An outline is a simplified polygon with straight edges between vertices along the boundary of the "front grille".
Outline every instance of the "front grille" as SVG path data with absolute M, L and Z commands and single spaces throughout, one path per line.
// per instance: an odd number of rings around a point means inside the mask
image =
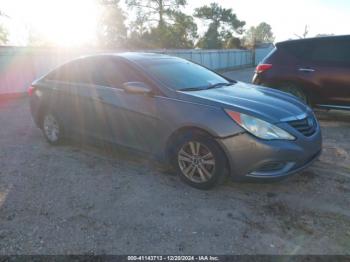
M 288 124 L 297 130 L 305 136 L 308 137 L 312 135 L 316 132 L 317 127 L 317 123 L 314 117 L 310 116 L 306 117 L 306 118 L 299 120 L 288 121 Z

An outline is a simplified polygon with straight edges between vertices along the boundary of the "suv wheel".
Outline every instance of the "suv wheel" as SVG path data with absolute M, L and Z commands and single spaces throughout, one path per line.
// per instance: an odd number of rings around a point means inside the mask
M 278 87 L 278 89 L 282 91 L 293 95 L 297 97 L 306 104 L 309 104 L 309 100 L 306 94 L 302 89 L 303 88 L 298 87 L 293 84 L 287 84 L 283 85 L 282 83 L 281 87 Z
M 45 137 L 47 141 L 51 144 L 56 145 L 62 142 L 63 138 L 63 129 L 57 117 L 52 113 L 47 113 L 43 116 L 42 121 L 42 130 Z
M 211 189 L 219 182 L 224 175 L 226 166 L 225 156 L 221 149 L 213 139 L 206 135 L 196 134 L 192 135 L 186 136 L 180 140 L 177 144 L 174 156 L 173 157 L 173 162 L 180 177 L 183 181 L 193 187 L 200 189 Z

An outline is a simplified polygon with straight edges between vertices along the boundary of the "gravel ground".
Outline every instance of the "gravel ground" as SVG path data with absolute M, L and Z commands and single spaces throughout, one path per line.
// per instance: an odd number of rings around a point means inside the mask
M 200 191 L 185 185 L 175 176 L 146 157 L 130 152 L 104 150 L 100 147 L 72 144 L 54 147 L 47 144 L 40 131 L 32 123 L 27 98 L 0 102 L 0 254 L 164 254 L 350 254 L 350 114 L 333 112 L 329 113 L 319 112 L 324 138 L 324 152 L 319 161 L 306 171 L 281 182 L 269 184 L 245 183 L 236 183 L 229 181 L 211 191 Z

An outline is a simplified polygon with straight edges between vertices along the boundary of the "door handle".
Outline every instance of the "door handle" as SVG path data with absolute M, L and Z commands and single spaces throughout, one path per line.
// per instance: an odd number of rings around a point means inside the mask
M 309 68 L 299 68 L 298 71 L 303 72 L 308 72 L 306 73 L 315 72 L 315 69 Z

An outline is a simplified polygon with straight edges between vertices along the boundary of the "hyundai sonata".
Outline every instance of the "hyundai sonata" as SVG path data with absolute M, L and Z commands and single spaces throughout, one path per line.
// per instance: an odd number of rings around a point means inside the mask
M 311 109 L 297 98 L 280 91 L 263 87 L 259 87 L 231 80 L 192 62 L 178 58 L 163 55 L 138 53 L 122 53 L 87 56 L 68 62 L 35 81 L 29 89 L 31 109 L 34 121 L 42 131 L 47 141 L 52 144 L 58 144 L 66 137 L 80 137 L 98 139 L 148 153 L 166 160 L 173 164 L 181 178 L 191 186 L 202 189 L 212 188 L 227 171 L 235 178 L 281 178 L 304 169 L 320 155 L 322 142 L 320 127 Z

